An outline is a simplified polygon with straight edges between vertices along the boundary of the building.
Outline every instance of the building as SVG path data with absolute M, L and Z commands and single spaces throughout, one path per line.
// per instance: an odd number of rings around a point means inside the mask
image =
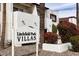
M 14 39 L 11 39 L 14 37 L 10 34 L 12 34 L 13 28 L 13 12 L 18 11 L 20 11 L 26 13 L 30 13 L 30 15 L 33 11 L 34 4 L 35 5 L 36 5 L 38 12 L 37 12 L 39 17 L 40 15 L 41 17 L 40 11 L 40 5 L 39 4 L 31 3 L 30 4 L 26 3 L 22 4 L 24 3 L 17 3 L 19 4 L 13 3 L 15 4 L 7 3 L 5 5 L 1 3 L 0 6 L 0 12 L 1 10 L 0 15 L 1 15 L 0 18 L 1 18 L 0 23 L 1 30 L 0 30 L 2 34 L 1 34 L 3 39 L 1 39 L 2 41 L 3 42 L 8 43 L 6 42 L 10 42 Z M 41 29 L 40 33 L 41 32 L 43 31 L 44 33 L 44 29 L 47 29 L 48 33 L 49 32 L 53 31 L 51 30 L 52 28 L 52 24 L 58 25 L 57 24 L 59 23 L 59 19 L 62 19 L 64 16 L 64 18 L 68 18 L 69 20 L 69 18 L 75 18 L 76 16 L 76 13 L 77 15 L 77 20 L 78 18 L 78 14 L 77 14 L 78 12 L 77 10 L 77 13 L 76 12 L 76 7 L 75 9 L 75 10 L 69 11 L 71 10 L 67 11 L 69 10 L 64 11 L 63 9 L 55 10 L 51 10 L 49 7 L 48 9 L 46 5 L 46 7 L 45 6 L 42 7 L 45 7 L 44 9 L 42 8 L 41 9 L 44 10 L 45 14 L 45 21 L 40 23 L 42 23 L 42 26 L 39 27 L 41 27 L 40 31 Z M 50 16 L 51 15 L 53 19 L 53 15 L 55 18 L 52 20 Z M 76 24 L 76 20 L 75 19 L 73 22 L 75 21 L 75 25 Z M 71 19 L 68 21 L 72 22 L 72 20 Z M 73 11 L 75 14 L 74 15 L 72 13 Z M 44 19 L 43 17 L 42 22 Z M 69 13 L 70 11 L 71 13 L 71 14 Z M 6 22 L 3 21 L 4 19 L 5 21 Z M 73 16 L 74 16 L 75 17 L 71 17 Z M 76 6 L 76 4 L 74 5 Z M 56 17 L 56 21 L 55 19 Z M 3 44 L 5 43 L 1 43 Z

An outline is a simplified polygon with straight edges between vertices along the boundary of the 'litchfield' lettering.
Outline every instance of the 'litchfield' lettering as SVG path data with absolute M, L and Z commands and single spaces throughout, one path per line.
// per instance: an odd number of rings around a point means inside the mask
M 17 32 L 17 36 L 28 35 L 36 35 L 36 33 L 34 32 Z
M 17 36 L 18 42 L 29 41 L 36 40 L 36 33 L 28 32 L 29 33 L 23 32 L 25 33 L 21 32 L 22 33 L 18 32 L 17 31 Z

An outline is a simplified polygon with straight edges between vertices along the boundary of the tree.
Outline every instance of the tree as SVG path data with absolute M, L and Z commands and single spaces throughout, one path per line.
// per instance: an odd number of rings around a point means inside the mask
M 5 35 L 6 23 L 6 3 L 3 3 L 3 10 L 2 14 L 3 12 L 2 19 L 3 17 L 2 22 L 2 30 L 1 43 L 1 47 L 4 48 L 5 42 Z
M 44 41 L 44 25 L 45 13 L 45 3 L 40 3 L 40 48 L 42 48 L 42 45 Z

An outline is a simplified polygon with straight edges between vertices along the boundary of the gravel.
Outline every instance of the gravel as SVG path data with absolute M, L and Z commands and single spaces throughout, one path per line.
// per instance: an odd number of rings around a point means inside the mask
M 35 56 L 36 54 L 36 44 L 32 44 L 30 45 L 25 45 L 21 47 L 14 47 L 14 52 L 15 56 Z M 79 56 L 79 52 L 77 52 L 69 51 L 69 50 L 65 52 L 61 53 L 54 52 L 48 51 L 43 50 L 39 49 L 39 56 Z M 12 54 L 12 47 L 11 46 L 5 49 L 2 49 L 0 46 L 0 56 L 11 56 Z
M 79 56 L 79 52 L 68 51 L 61 53 L 53 52 L 49 51 L 39 50 L 39 56 Z
M 14 47 L 14 55 L 17 56 L 35 56 L 36 52 L 36 45 L 34 44 L 30 45 L 25 45 L 21 47 Z
M 0 49 L 0 56 L 11 56 L 12 54 L 12 47 L 9 47 L 5 49 L 1 49 L 1 46 Z

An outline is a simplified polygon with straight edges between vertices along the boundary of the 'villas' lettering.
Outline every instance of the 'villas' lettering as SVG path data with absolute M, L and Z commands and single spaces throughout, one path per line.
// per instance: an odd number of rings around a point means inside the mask
M 18 32 L 17 31 L 17 36 L 18 42 L 27 41 L 37 40 L 36 39 L 36 33 L 30 32 L 26 33 L 28 32 L 20 32 L 22 33 Z
M 19 36 L 17 37 L 18 41 L 18 42 L 25 41 L 27 41 L 36 40 L 36 36 Z

